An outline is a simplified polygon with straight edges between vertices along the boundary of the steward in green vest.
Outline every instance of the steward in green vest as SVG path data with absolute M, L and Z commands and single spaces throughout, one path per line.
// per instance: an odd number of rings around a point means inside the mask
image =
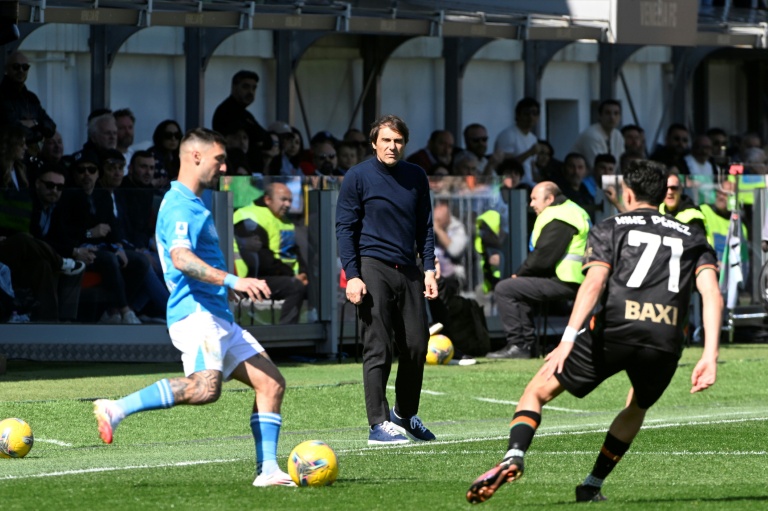
M 474 243 L 474 247 L 477 253 L 481 256 L 483 276 L 483 293 L 491 293 L 501 277 L 500 270 L 502 247 L 502 241 L 505 235 L 501 226 L 501 216 L 499 212 L 495 210 L 488 210 L 476 218 L 476 226 Z
M 674 174 L 669 174 L 667 181 L 667 192 L 663 202 L 659 206 L 660 213 L 672 215 L 679 222 L 688 225 L 696 226 L 708 234 L 706 221 L 705 217 L 696 205 L 687 197 L 682 194 L 682 185 L 679 177 Z
M 713 205 L 704 204 L 699 207 L 706 220 L 707 229 L 707 240 L 717 253 L 718 261 L 722 261 L 729 230 L 731 211 L 729 204 L 729 192 L 733 195 L 734 187 L 732 182 L 727 181 L 722 183 L 721 188 L 716 190 L 715 201 Z M 742 261 L 747 261 L 749 248 L 747 241 L 747 231 L 746 226 L 742 223 L 741 257 Z
M 542 182 L 535 186 L 531 194 L 531 206 L 537 214 L 529 244 L 530 253 L 515 274 L 498 282 L 494 291 L 500 319 L 506 335 L 507 345 L 500 350 L 487 354 L 487 358 L 531 358 L 536 336 L 533 319 L 534 305 L 551 301 L 563 301 L 575 298 L 579 285 L 584 279 L 581 269 L 588 236 L 591 225 L 588 213 L 575 203 L 565 198 L 558 186 L 552 182 Z

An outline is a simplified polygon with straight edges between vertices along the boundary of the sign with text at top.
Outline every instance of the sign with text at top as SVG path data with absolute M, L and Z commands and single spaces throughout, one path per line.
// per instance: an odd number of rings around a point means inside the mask
M 614 32 L 616 44 L 625 44 L 677 46 L 695 46 L 697 39 L 698 13 L 699 0 L 612 0 L 611 22 Z

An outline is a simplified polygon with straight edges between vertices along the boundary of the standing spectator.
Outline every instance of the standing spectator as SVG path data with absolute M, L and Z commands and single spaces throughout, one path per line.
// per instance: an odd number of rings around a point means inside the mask
M 419 166 L 427 172 L 436 164 L 441 164 L 450 168 L 452 164 L 454 143 L 454 137 L 448 130 L 436 130 L 431 133 L 428 141 L 427 146 L 408 156 L 407 161 L 415 164 Z
M 183 135 L 180 125 L 174 120 L 169 119 L 160 122 L 154 131 L 152 138 L 153 144 L 149 151 L 154 155 L 156 162 L 156 171 L 166 174 L 168 180 L 175 180 L 178 174 L 180 162 L 179 155 L 180 142 Z
M 717 167 L 712 158 L 713 145 L 711 139 L 706 135 L 697 135 L 693 141 L 690 154 L 684 156 L 682 168 L 680 169 L 682 174 L 687 174 L 712 178 L 718 176 Z
M 337 205 L 336 232 L 340 258 L 347 279 L 346 296 L 358 308 L 363 344 L 363 373 L 366 408 L 369 426 L 368 444 L 388 444 L 407 443 L 406 434 L 415 440 L 430 441 L 436 438 L 417 416 L 428 340 L 428 326 L 424 298 L 433 299 L 438 295 L 434 259 L 434 237 L 428 179 L 423 168 L 402 161 L 409 134 L 408 127 L 401 118 L 387 114 L 375 121 L 369 136 L 375 156 L 350 169 L 342 184 Z M 396 402 L 391 410 L 385 394 L 393 357 L 393 340 L 400 354 L 395 385 Z M 423 259 L 424 271 L 418 267 L 417 254 Z
M 589 247 L 584 259 L 585 280 L 579 289 L 569 321 L 558 347 L 547 356 L 545 364 L 529 382 L 519 400 L 509 429 L 508 448 L 501 462 L 476 479 L 465 496 L 470 503 L 483 502 L 492 497 L 502 484 L 518 480 L 524 473 L 524 459 L 542 419 L 543 407 L 565 391 L 579 398 L 586 396 L 614 374 L 625 371 L 635 390 L 633 397 L 612 422 L 591 472 L 575 492 L 576 502 L 594 502 L 606 500 L 601 491 L 604 481 L 627 452 L 642 426 L 648 409 L 660 398 L 674 376 L 683 348 L 685 321 L 649 320 L 640 307 L 683 312 L 688 310 L 694 283 L 703 298 L 705 340 L 703 352 L 691 375 L 691 393 L 703 391 L 715 383 L 723 303 L 718 284 L 715 258 L 703 235 L 680 236 L 678 222 L 658 223 L 654 219 L 664 186 L 665 172 L 663 167 L 645 162 L 633 162 L 625 175 L 623 198 L 630 212 L 604 220 L 589 234 Z M 637 304 L 638 310 L 631 309 L 630 304 Z M 599 312 L 592 316 L 599 303 Z
M 251 167 L 255 169 L 259 168 L 259 162 L 261 151 L 269 148 L 271 141 L 267 132 L 256 120 L 254 116 L 247 108 L 254 102 L 259 80 L 259 75 L 253 71 L 241 70 L 232 76 L 230 94 L 215 110 L 212 121 L 213 129 L 221 133 L 232 132 L 231 126 L 243 127 L 249 139 L 249 147 L 247 153 Z
M 611 154 L 618 159 L 625 151 L 624 137 L 617 128 L 621 122 L 622 111 L 620 102 L 614 99 L 608 99 L 601 102 L 598 107 L 598 122 L 591 125 L 580 134 L 571 151 L 582 155 L 587 163 L 590 175 L 595 158 L 598 154 Z
M 624 139 L 624 152 L 617 160 L 625 156 L 632 159 L 646 159 L 645 132 L 640 126 L 630 124 L 621 128 L 621 133 Z
M 218 181 L 218 174 L 223 171 L 226 152 L 221 136 L 208 130 L 198 129 L 187 135 L 182 144 L 182 161 L 179 178 L 165 198 L 158 222 L 158 241 L 162 248 L 166 280 L 173 294 L 168 307 L 167 321 L 171 340 L 182 353 L 185 377 L 161 380 L 120 400 L 98 400 L 93 403 L 101 439 L 106 443 L 112 443 L 115 429 L 124 418 L 137 412 L 166 408 L 182 404 L 199 405 L 215 402 L 220 396 L 223 381 L 234 378 L 257 391 L 249 423 L 256 443 L 256 478 L 252 484 L 257 487 L 278 485 L 295 486 L 288 475 L 280 470 L 276 460 L 278 440 L 282 422 L 280 411 L 285 388 L 285 380 L 257 340 L 236 324 L 227 303 L 228 290 L 245 294 L 251 301 L 269 297 L 269 289 L 264 281 L 237 278 L 224 270 L 226 263 L 220 250 L 212 218 L 200 198 L 205 188 L 213 188 Z
M 487 358 L 531 358 L 535 340 L 535 332 L 533 320 L 533 305 L 548 300 L 566 300 L 573 299 L 583 278 L 580 269 L 590 225 L 589 217 L 583 209 L 565 197 L 554 182 L 542 182 L 535 186 L 531 194 L 531 206 L 537 215 L 530 241 L 530 253 L 517 272 L 509 278 L 501 280 L 494 288 L 500 319 L 506 335 L 507 343 L 504 348 L 487 354 Z
M 126 162 L 126 166 L 123 173 L 127 175 L 129 169 L 128 165 L 132 159 L 132 155 L 135 150 L 133 146 L 134 140 L 135 116 L 130 109 L 124 108 L 114 112 L 117 130 L 117 142 L 116 147 L 123 155 Z
M 503 153 L 503 158 L 512 157 L 517 158 L 523 165 L 525 172 L 523 182 L 531 186 L 535 184 L 533 173 L 534 163 L 539 150 L 538 140 L 534 130 L 538 125 L 540 113 L 540 103 L 535 99 L 526 97 L 517 102 L 515 109 L 515 125 L 506 128 L 498 135 L 494 145 L 494 154 Z
M 690 145 L 690 137 L 688 129 L 684 125 L 677 123 L 673 123 L 667 130 L 665 141 L 665 145 L 658 147 L 651 155 L 649 159 L 664 164 L 670 169 L 674 168 L 680 173 L 686 170 L 684 166 L 684 156 L 688 153 Z
M 300 255 L 296 242 L 295 225 L 287 218 L 292 201 L 292 193 L 284 183 L 272 182 L 265 187 L 264 196 L 253 203 L 234 212 L 233 221 L 235 236 L 239 239 L 249 239 L 257 254 L 246 254 L 242 247 L 235 245 L 236 271 L 239 277 L 256 277 L 264 279 L 271 290 L 273 299 L 285 300 L 281 309 L 280 324 L 298 323 L 302 306 L 307 294 L 308 278 L 304 262 Z M 247 267 L 248 260 L 258 262 L 258 267 Z M 243 257 L 237 261 L 238 256 Z
M 20 124 L 32 131 L 40 138 L 53 136 L 56 130 L 56 124 L 48 115 L 35 94 L 27 89 L 25 85 L 31 65 L 25 55 L 18 50 L 8 55 L 5 66 L 5 73 L 0 84 L 0 128 Z

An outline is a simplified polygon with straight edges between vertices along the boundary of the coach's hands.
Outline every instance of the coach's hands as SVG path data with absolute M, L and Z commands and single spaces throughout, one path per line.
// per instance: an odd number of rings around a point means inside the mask
M 547 381 L 556 373 L 562 373 L 564 363 L 574 346 L 574 342 L 560 342 L 558 346 L 545 357 L 545 363 L 542 367 L 539 372 Z
M 271 291 L 265 280 L 253 278 L 239 278 L 233 287 L 233 290 L 240 294 L 244 295 L 252 301 L 259 301 L 270 298 L 271 294 Z
M 361 277 L 355 277 L 347 280 L 346 293 L 347 299 L 354 305 L 360 304 L 367 293 L 367 288 Z

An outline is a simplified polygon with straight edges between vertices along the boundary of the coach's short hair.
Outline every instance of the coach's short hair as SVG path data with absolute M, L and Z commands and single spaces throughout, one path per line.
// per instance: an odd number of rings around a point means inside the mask
M 374 121 L 371 126 L 370 136 L 369 140 L 375 143 L 378 139 L 379 130 L 383 127 L 387 127 L 403 136 L 404 143 L 408 144 L 409 138 L 409 130 L 405 122 L 398 116 L 391 114 L 387 114 Z
M 663 201 L 666 194 L 668 172 L 666 167 L 662 164 L 658 162 L 647 160 L 634 160 L 629 162 L 623 172 L 623 181 L 625 186 L 630 188 L 639 202 L 646 202 L 654 206 L 658 206 Z

